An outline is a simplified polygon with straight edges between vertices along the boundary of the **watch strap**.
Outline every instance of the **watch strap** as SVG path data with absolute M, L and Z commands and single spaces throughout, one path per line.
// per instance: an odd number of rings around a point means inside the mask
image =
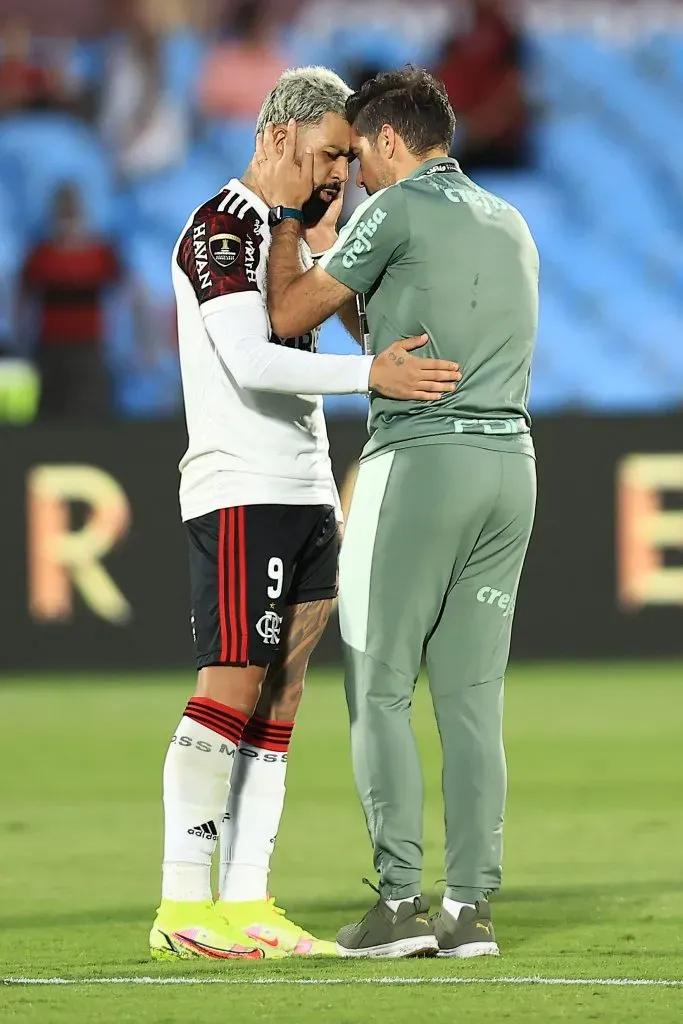
M 270 216 L 271 223 L 277 225 L 287 219 L 294 219 L 302 223 L 304 222 L 303 212 L 299 209 L 292 208 L 281 206 L 276 206 L 270 211 L 271 217 Z
M 291 218 L 299 221 L 303 224 L 304 219 L 302 210 L 293 208 L 288 208 L 284 207 L 282 211 L 282 215 L 283 219 Z

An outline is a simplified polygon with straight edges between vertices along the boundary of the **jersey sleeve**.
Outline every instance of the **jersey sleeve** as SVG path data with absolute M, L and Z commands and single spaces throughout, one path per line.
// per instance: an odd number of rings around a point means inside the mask
M 378 193 L 359 206 L 340 234 L 338 241 L 319 261 L 319 265 L 335 279 L 357 293 L 366 293 L 377 282 L 389 264 L 400 258 L 407 249 L 408 231 L 404 192 L 397 186 L 393 186 Z
M 210 311 L 216 311 L 225 303 L 217 300 L 224 300 L 228 297 L 248 293 L 258 293 L 257 270 L 260 257 L 260 241 L 254 221 L 246 218 L 242 219 L 231 214 L 199 210 L 184 234 L 178 249 L 177 261 L 180 268 L 189 279 L 204 315 L 208 312 L 206 304 L 211 303 Z
M 267 316 L 264 306 L 257 296 L 242 295 L 224 299 L 227 308 L 219 309 L 205 317 L 205 326 L 223 368 L 241 388 L 289 394 L 303 394 L 307 395 L 365 393 L 369 390 L 369 380 L 373 356 L 322 354 L 289 348 L 269 341 Z

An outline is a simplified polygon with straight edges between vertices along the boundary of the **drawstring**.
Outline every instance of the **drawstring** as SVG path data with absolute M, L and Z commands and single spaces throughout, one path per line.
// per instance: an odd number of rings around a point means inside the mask
M 367 885 L 373 890 L 377 893 L 377 895 L 381 896 L 380 889 L 376 886 L 367 878 L 363 878 L 362 883 Z

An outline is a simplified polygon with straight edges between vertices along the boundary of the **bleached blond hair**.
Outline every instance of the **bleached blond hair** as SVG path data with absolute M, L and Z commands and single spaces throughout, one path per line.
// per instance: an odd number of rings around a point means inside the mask
M 263 102 L 258 118 L 256 132 L 263 132 L 269 122 L 278 125 L 286 124 L 292 117 L 300 125 L 312 126 L 319 124 L 327 113 L 336 113 L 345 118 L 346 101 L 353 91 L 334 71 L 318 66 L 308 66 L 288 70 L 283 73 L 273 89 Z

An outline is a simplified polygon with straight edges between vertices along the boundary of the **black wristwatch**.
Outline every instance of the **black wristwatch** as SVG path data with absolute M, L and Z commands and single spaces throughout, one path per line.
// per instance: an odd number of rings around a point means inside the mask
M 298 220 L 302 224 L 304 220 L 303 214 L 301 210 L 287 207 L 280 205 L 270 209 L 268 216 L 268 224 L 271 229 L 279 225 L 286 219 L 293 219 Z

